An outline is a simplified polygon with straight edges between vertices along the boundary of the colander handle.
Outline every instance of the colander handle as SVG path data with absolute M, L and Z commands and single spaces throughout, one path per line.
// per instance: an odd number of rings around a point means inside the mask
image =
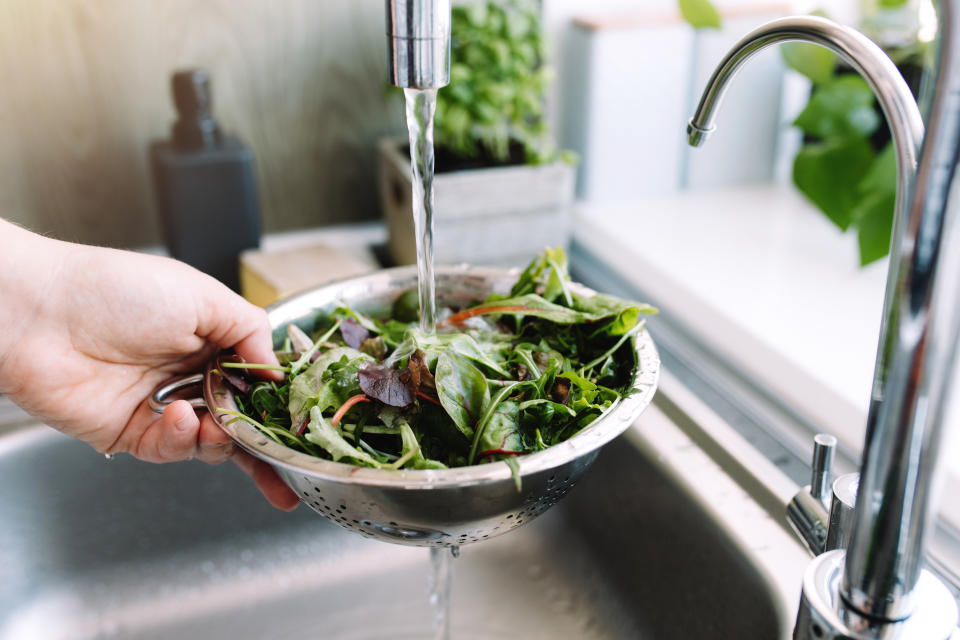
M 182 398 L 188 401 L 192 407 L 206 409 L 207 405 L 202 395 L 202 384 L 205 377 L 200 373 L 172 378 L 155 389 L 148 399 L 148 404 L 155 413 L 162 413 L 166 407 L 174 401 L 181 398 L 170 397 L 179 392 L 197 386 L 199 394 L 192 397 Z

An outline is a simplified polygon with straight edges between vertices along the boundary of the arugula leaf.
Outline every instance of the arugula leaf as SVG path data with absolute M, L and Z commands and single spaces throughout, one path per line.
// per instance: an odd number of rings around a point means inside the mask
M 358 373 L 361 367 L 374 362 L 372 357 L 349 347 L 334 347 L 324 353 L 302 373 L 296 376 L 291 383 L 288 407 L 293 425 L 300 425 L 307 417 L 312 406 L 318 406 L 322 412 L 337 407 L 350 397 L 360 392 Z
M 382 464 L 366 453 L 349 444 L 338 430 L 327 422 L 323 417 L 319 408 L 315 406 L 310 409 L 310 420 L 305 439 L 321 447 L 330 454 L 331 458 L 336 461 L 346 458 L 352 461 L 364 463 L 375 468 L 380 468 Z
M 401 460 L 406 456 L 409 456 L 407 464 L 410 468 L 419 469 L 444 469 L 448 467 L 439 461 L 427 459 L 423 453 L 413 428 L 404 420 L 400 420 L 398 424 L 400 432 L 402 444 L 402 449 Z

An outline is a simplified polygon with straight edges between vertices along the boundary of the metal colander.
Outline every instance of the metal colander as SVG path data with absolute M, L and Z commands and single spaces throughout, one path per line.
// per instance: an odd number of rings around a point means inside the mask
M 192 405 L 209 407 L 216 421 L 238 446 L 271 465 L 302 500 L 318 513 L 362 535 L 394 543 L 423 546 L 458 546 L 497 536 L 532 520 L 562 498 L 575 484 L 597 456 L 599 448 L 624 431 L 651 402 L 658 380 L 660 364 L 656 348 L 645 330 L 634 338 L 637 360 L 632 393 L 621 399 L 585 430 L 559 445 L 517 459 L 521 481 L 519 492 L 509 466 L 500 462 L 443 470 L 379 470 L 321 459 L 281 446 L 244 421 L 227 422 L 231 416 L 219 414 L 215 408 L 237 410 L 232 391 L 213 370 L 216 358 L 207 363 L 205 373 L 176 379 L 160 387 L 151 398 L 151 406 L 161 412 L 171 394 L 190 385 L 202 387 L 202 396 L 191 399 Z M 291 322 L 310 332 L 319 311 L 332 311 L 341 300 L 357 310 L 382 315 L 399 295 L 417 285 L 416 270 L 402 266 L 304 291 L 267 308 L 276 347 L 282 343 Z M 467 266 L 437 269 L 436 282 L 438 305 L 464 306 L 495 293 L 507 293 L 516 279 L 517 272 Z M 582 296 L 592 291 L 576 284 L 574 290 Z

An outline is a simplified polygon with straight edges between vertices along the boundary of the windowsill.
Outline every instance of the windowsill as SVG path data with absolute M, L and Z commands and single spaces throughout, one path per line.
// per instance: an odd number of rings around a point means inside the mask
M 812 423 L 835 434 L 850 451 L 861 449 L 877 346 L 887 266 L 885 260 L 860 269 L 855 234 L 842 234 L 790 186 L 769 184 L 706 192 L 692 192 L 625 205 L 578 204 L 576 215 L 577 242 L 622 277 L 647 293 L 664 313 L 684 324 L 697 338 L 800 411 Z M 960 459 L 959 452 L 942 454 L 944 461 Z M 946 514 L 955 527 L 960 525 L 960 514 Z M 955 469 L 948 482 L 957 485 L 960 469 Z M 656 339 L 656 319 L 650 329 Z

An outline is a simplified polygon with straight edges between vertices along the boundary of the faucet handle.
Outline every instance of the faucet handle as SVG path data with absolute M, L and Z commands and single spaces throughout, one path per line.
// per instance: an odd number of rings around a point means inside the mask
M 811 483 L 796 494 L 787 506 L 787 520 L 811 553 L 816 556 L 825 550 L 829 527 L 828 500 L 834 452 L 837 442 L 836 438 L 827 434 L 817 434 L 814 439 L 814 447 L 811 468 Z
M 832 499 L 830 507 L 828 533 L 825 547 L 827 551 L 846 547 L 852 530 L 854 514 L 859 482 L 859 473 L 856 472 L 839 476 L 832 484 Z
M 814 447 L 811 466 L 811 473 L 810 492 L 812 496 L 818 499 L 828 508 L 830 500 L 831 474 L 837 439 L 831 435 L 821 433 L 814 436 Z

